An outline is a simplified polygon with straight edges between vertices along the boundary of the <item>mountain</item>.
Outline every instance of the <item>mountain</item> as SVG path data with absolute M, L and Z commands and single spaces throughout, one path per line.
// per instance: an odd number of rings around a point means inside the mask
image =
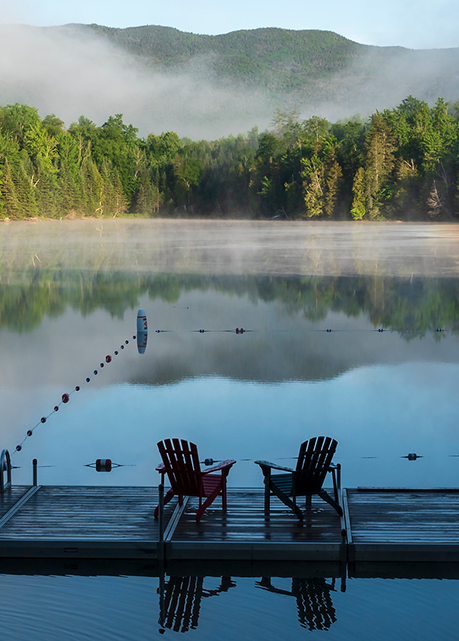
M 36 105 L 41 112 L 56 113 L 67 120 L 75 120 L 81 113 L 98 122 L 105 120 L 110 114 L 121 113 L 144 133 L 160 130 L 172 129 L 190 137 L 212 137 L 245 131 L 255 125 L 267 127 L 276 108 L 286 111 L 297 109 L 304 118 L 314 114 L 333 120 L 358 114 L 365 116 L 379 109 L 394 107 L 410 94 L 432 103 L 440 96 L 453 102 L 459 98 L 459 49 L 431 50 L 411 50 L 400 47 L 376 47 L 359 44 L 331 32 L 312 30 L 296 31 L 272 28 L 239 31 L 217 36 L 198 35 L 158 26 L 117 29 L 96 25 L 67 25 L 60 27 L 39 28 L 20 26 L 0 28 L 0 41 L 9 55 L 0 57 L 0 104 L 18 101 Z
M 443 97 L 454 89 L 453 99 L 458 99 L 459 61 L 459 48 L 442 50 L 411 50 L 400 47 L 378 47 L 359 44 L 330 31 L 307 30 L 297 31 L 273 28 L 238 31 L 216 36 L 199 35 L 181 32 L 172 28 L 153 26 L 119 29 L 90 25 L 82 29 L 88 29 L 153 67 L 165 69 L 178 69 L 192 62 L 199 64 L 205 61 L 206 73 L 210 65 L 215 79 L 223 83 L 230 81 L 273 92 L 297 93 L 301 103 L 300 95 L 314 92 L 330 99 L 339 86 L 346 95 L 363 83 L 383 83 L 388 80 L 409 82 L 416 93 L 424 93 L 416 97 L 429 99 L 441 89 Z

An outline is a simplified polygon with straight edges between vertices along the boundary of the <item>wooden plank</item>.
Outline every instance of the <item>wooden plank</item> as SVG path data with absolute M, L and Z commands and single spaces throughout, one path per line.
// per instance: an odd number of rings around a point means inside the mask
M 198 505 L 197 499 L 191 499 L 167 546 L 166 555 L 168 559 L 190 559 L 222 560 L 227 559 L 251 561 L 278 560 L 309 560 L 336 561 L 340 559 L 341 545 L 341 528 L 340 519 L 335 510 L 320 499 L 314 498 L 311 509 L 305 511 L 304 522 L 299 521 L 295 514 L 273 496 L 271 500 L 271 513 L 269 518 L 264 517 L 264 491 L 256 489 L 239 489 L 230 491 L 227 513 L 223 512 L 220 505 L 214 505 L 205 512 L 200 522 L 196 524 L 195 515 Z
M 0 493 L 0 518 L 2 518 L 17 502 L 30 488 L 32 486 L 11 486 L 6 490 L 2 493 Z
M 341 492 L 344 514 L 341 520 L 333 508 L 316 496 L 302 523 L 279 499 L 272 497 L 270 518 L 264 517 L 264 493 L 262 488 L 229 488 L 228 511 L 222 511 L 221 499 L 217 499 L 197 523 L 195 519 L 199 499 L 192 497 L 179 509 L 175 498 L 165 508 L 165 563 L 240 563 L 249 567 L 266 563 L 278 564 L 300 562 L 341 564 L 346 560 L 345 551 L 351 564 L 364 564 L 367 569 L 373 564 L 406 562 L 459 563 L 459 490 L 379 490 L 348 489 Z M 154 562 L 158 552 L 158 522 L 153 515 L 158 499 L 157 488 L 135 487 L 63 487 L 15 488 L 0 502 L 3 512 L 0 523 L 0 558 L 68 559 L 135 559 Z M 341 531 L 344 526 L 348 539 L 347 547 L 342 544 Z
M 41 488 L 38 486 L 34 486 L 27 491 L 4 515 L 0 520 L 0 529 L 13 517 L 16 512 Z
M 158 540 L 158 523 L 153 516 L 154 509 L 157 503 L 157 492 L 150 488 L 115 488 L 67 487 L 43 487 L 0 529 L 0 540 L 61 540 L 72 539 L 109 541 L 122 540 Z
M 374 487 L 368 490 L 360 488 L 356 490 L 347 490 L 352 541 L 348 548 L 348 558 L 351 563 L 366 562 L 433 562 L 446 561 L 454 563 L 459 561 L 459 490 L 448 488 L 447 492 L 442 488 L 437 490 L 401 489 L 394 490 L 383 488 L 378 492 Z

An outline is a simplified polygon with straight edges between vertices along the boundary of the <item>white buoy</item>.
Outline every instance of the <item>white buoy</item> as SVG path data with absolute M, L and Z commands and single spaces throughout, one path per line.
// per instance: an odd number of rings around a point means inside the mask
M 144 309 L 139 309 L 137 316 L 137 345 L 139 354 L 144 354 L 147 346 L 148 327 L 146 315 Z

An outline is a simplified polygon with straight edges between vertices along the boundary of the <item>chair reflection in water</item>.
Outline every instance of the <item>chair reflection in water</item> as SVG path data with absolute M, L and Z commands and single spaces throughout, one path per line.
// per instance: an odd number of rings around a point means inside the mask
M 333 578 L 329 584 L 325 578 L 292 578 L 292 584 L 291 591 L 281 589 L 273 586 L 270 577 L 263 577 L 260 581 L 256 583 L 256 586 L 273 593 L 289 596 L 296 598 L 298 614 L 298 620 L 301 626 L 306 627 L 311 631 L 316 630 L 327 631 L 336 620 L 336 612 L 331 597 L 331 592 L 335 591 L 335 581 Z
M 308 441 L 303 442 L 300 447 L 296 469 L 289 468 L 265 461 L 259 460 L 254 462 L 260 466 L 264 476 L 265 492 L 265 499 L 264 504 L 265 518 L 270 516 L 270 496 L 274 495 L 293 511 L 302 522 L 304 517 L 303 512 L 297 504 L 297 497 L 306 496 L 306 507 L 310 507 L 312 495 L 317 495 L 333 507 L 341 517 L 343 513 L 339 503 L 340 481 L 340 464 L 335 465 L 331 462 L 337 446 L 337 441 L 328 437 L 321 436 L 312 438 Z M 332 473 L 334 496 L 330 496 L 322 487 L 328 472 Z M 272 470 L 283 472 L 280 474 L 272 474 Z
M 202 600 L 226 592 L 237 585 L 230 577 L 222 576 L 219 587 L 212 589 L 205 589 L 203 585 L 205 577 L 192 576 L 178 577 L 171 576 L 162 589 L 160 586 L 160 618 L 159 622 L 162 627 L 178 632 L 185 632 L 197 628 Z

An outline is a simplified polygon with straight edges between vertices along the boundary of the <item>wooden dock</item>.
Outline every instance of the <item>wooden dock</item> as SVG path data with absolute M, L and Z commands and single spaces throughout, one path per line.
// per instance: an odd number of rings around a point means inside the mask
M 459 568 L 459 489 L 418 490 L 362 488 L 342 490 L 343 517 L 339 517 L 330 505 L 315 497 L 302 523 L 277 499 L 273 498 L 270 519 L 264 517 L 262 488 L 228 489 L 228 512 L 224 513 L 218 500 L 207 510 L 199 523 L 194 520 L 198 499 L 188 498 L 181 507 L 173 498 L 164 511 L 164 532 L 162 538 L 153 513 L 158 501 L 158 489 L 150 487 L 10 486 L 0 496 L 0 566 L 5 568 L 21 561 L 102 562 L 107 566 L 114 561 L 132 568 L 135 563 L 141 571 L 155 572 L 156 567 L 178 572 L 198 570 L 207 572 L 211 567 L 236 569 L 241 574 L 251 573 L 262 565 L 272 570 L 272 575 L 296 573 L 300 564 L 321 576 L 341 576 L 344 565 L 352 576 L 393 575 L 391 567 L 408 568 L 408 564 L 436 575 L 443 565 L 450 573 Z

